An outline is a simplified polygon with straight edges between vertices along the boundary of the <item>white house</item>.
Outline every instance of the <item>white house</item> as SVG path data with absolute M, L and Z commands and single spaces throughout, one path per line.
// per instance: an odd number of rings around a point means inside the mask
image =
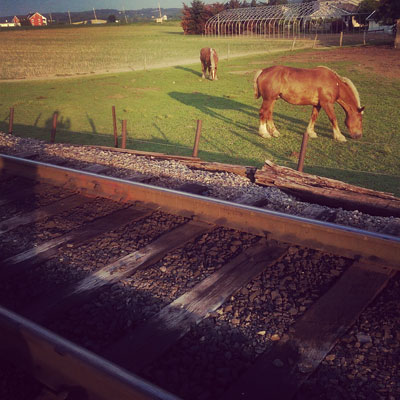
M 374 15 L 377 11 L 373 11 L 366 19 L 368 23 L 368 32 L 377 32 L 379 31 L 390 34 L 393 32 L 393 25 L 382 25 L 374 20 Z

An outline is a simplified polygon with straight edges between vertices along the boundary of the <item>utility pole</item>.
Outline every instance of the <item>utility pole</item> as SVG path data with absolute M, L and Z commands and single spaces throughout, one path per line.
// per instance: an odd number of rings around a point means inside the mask
M 97 18 L 96 13 L 94 7 L 93 9 L 94 15 L 94 19 L 97 20 Z
M 71 19 L 70 12 L 68 9 L 69 20 L 70 24 L 72 24 Z
M 124 6 L 123 8 L 123 12 L 125 17 L 125 21 L 127 25 L 128 23 L 127 18 Z

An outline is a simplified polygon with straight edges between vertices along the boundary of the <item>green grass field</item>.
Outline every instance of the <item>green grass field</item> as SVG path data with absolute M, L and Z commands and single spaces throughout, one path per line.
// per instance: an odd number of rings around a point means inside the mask
M 259 50 L 243 45 L 242 52 L 262 51 L 261 46 L 268 49 L 269 53 L 232 58 L 235 46 L 240 46 L 232 39 L 213 39 L 212 43 L 201 37 L 186 38 L 178 33 L 176 25 L 164 26 L 130 26 L 138 32 L 153 32 L 148 43 L 161 42 L 167 54 L 171 46 L 176 49 L 181 41 L 192 50 L 189 56 L 184 50 L 181 59 L 196 58 L 200 48 L 208 42 L 221 54 L 227 56 L 227 43 L 230 44 L 231 57 L 222 59 L 219 65 L 219 81 L 201 80 L 200 62 L 189 64 L 177 62 L 176 66 L 156 69 L 48 80 L 0 81 L 0 131 L 8 132 L 8 116 L 10 106 L 15 108 L 14 133 L 20 136 L 49 140 L 52 116 L 56 110 L 59 114 L 56 141 L 81 144 L 113 145 L 111 107 L 116 106 L 119 131 L 124 118 L 128 121 L 128 147 L 140 150 L 155 151 L 179 155 L 191 155 L 193 146 L 197 119 L 202 119 L 203 125 L 199 156 L 204 160 L 259 166 L 268 158 L 281 165 L 296 167 L 297 161 L 295 153 L 299 152 L 303 134 L 311 113 L 311 107 L 292 106 L 282 101 L 277 102 L 274 113 L 275 122 L 281 133 L 281 138 L 266 140 L 257 135 L 260 100 L 254 99 L 252 84 L 254 72 L 258 69 L 279 62 L 279 58 L 295 52 L 276 52 L 278 45 L 290 50 L 291 41 L 277 42 L 248 39 Z M 339 61 L 323 63 L 352 80 L 359 90 L 362 104 L 366 106 L 363 138 L 358 141 L 351 140 L 344 125 L 344 113 L 339 106 L 335 106 L 342 131 L 349 140 L 344 144 L 333 141 L 331 127 L 325 113 L 321 112 L 316 124 L 317 139 L 310 140 L 304 171 L 341 180 L 362 186 L 394 193 L 400 197 L 400 139 L 399 135 L 400 79 L 389 79 L 366 72 L 360 74 L 349 62 Z M 309 61 L 308 50 L 295 50 L 305 56 L 302 62 L 285 63 L 292 66 L 307 67 L 320 65 L 321 61 Z M 104 39 L 100 28 L 96 27 L 90 34 L 95 38 L 95 32 Z M 144 35 L 141 46 L 146 48 Z M 117 31 L 118 27 L 107 28 Z M 71 59 L 71 71 L 74 63 Z

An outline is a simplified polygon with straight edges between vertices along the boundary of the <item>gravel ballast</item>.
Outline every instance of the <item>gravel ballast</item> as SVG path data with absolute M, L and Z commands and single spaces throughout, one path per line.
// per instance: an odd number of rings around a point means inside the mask
M 18 137 L 0 132 L 0 153 L 14 155 L 25 152 L 36 152 L 35 160 L 49 163 L 63 161 L 63 166 L 78 169 L 82 169 L 93 164 L 104 165 L 108 167 L 107 175 L 120 178 L 127 178 L 133 175 L 147 176 L 146 182 L 157 186 L 178 189 L 185 183 L 194 183 L 207 186 L 207 190 L 202 195 L 218 199 L 251 204 L 252 200 L 264 199 L 267 205 L 263 207 L 271 210 L 313 219 L 328 220 L 330 222 L 375 232 L 396 236 L 400 236 L 400 218 L 372 216 L 356 210 L 350 211 L 339 208 L 332 208 L 300 201 L 276 188 L 270 187 L 264 187 L 253 183 L 247 178 L 229 172 L 211 172 L 190 168 L 177 160 L 164 160 L 124 153 L 98 148 L 60 144 L 49 144 L 43 141 Z

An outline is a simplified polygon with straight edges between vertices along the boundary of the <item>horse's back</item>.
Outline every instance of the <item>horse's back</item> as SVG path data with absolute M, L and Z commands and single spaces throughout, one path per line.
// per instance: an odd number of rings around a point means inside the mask
M 273 66 L 263 69 L 259 76 L 263 80 L 275 80 L 279 82 L 291 82 L 295 81 L 312 82 L 319 81 L 322 79 L 327 80 L 331 80 L 337 77 L 336 73 L 330 69 L 324 66 L 320 66 L 313 68 L 305 69 L 307 68 L 298 68 L 285 66 L 281 65 L 276 65 L 278 66 Z
M 205 47 L 200 50 L 200 60 L 208 62 L 210 60 L 210 56 L 211 48 Z
M 218 56 L 216 50 L 213 48 L 202 48 L 200 52 L 200 59 L 210 61 L 211 59 L 212 58 L 216 64 L 218 61 Z
M 337 83 L 337 75 L 331 69 L 324 67 L 317 67 L 308 69 L 291 67 L 281 65 L 277 65 L 262 70 L 257 79 L 258 92 L 265 98 L 276 98 L 280 97 L 293 104 L 317 104 L 322 93 L 330 97 L 336 97 L 338 92 Z

